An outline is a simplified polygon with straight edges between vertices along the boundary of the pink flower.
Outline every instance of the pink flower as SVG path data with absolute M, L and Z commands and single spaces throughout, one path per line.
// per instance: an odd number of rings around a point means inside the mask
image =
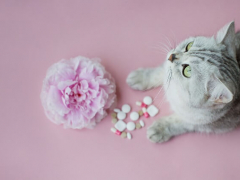
M 100 63 L 98 60 L 94 59 L 91 60 L 87 58 L 79 56 L 80 57 L 73 58 L 69 60 L 62 60 L 59 62 L 54 64 L 48 69 L 47 74 L 44 80 L 41 95 L 41 100 L 47 117 L 53 122 L 57 124 L 63 124 L 65 128 L 81 129 L 82 128 L 92 128 L 106 116 L 107 114 L 106 110 L 115 105 L 116 96 L 115 92 L 116 88 L 114 80 L 111 76 Z

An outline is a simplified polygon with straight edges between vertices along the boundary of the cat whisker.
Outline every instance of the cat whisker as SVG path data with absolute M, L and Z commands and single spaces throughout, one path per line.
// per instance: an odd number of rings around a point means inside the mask
M 162 34 L 162 38 L 163 37 L 165 38 L 162 40 L 166 41 L 166 46 L 167 44 L 170 50 L 173 49 L 173 45 L 171 41 L 170 40 L 166 35 Z
M 154 98 L 153 99 L 153 103 L 157 98 L 158 96 L 161 92 L 163 88 L 163 86 L 161 86 L 160 90 L 158 92 Z
M 161 42 L 158 43 L 163 46 L 170 51 L 171 49 L 170 45 L 171 47 L 171 45 Z
M 166 45 L 160 42 L 159 43 L 159 47 L 158 48 L 163 50 L 168 53 L 170 50 L 170 48 Z
M 153 47 L 154 49 L 161 50 L 167 53 L 169 52 L 169 49 L 165 46 L 162 45 L 164 44 L 160 44 L 160 45 Z
M 173 70 L 169 69 L 169 73 L 166 83 L 167 87 L 166 88 L 166 92 L 164 94 L 163 99 L 165 100 L 167 90 L 168 90 L 172 76 L 172 71 Z M 157 106 L 160 108 L 163 102 L 163 100 L 161 100 Z M 164 85 L 165 87 L 165 84 Z
M 155 52 L 156 52 L 164 56 L 165 57 L 166 57 L 168 52 L 165 51 L 160 49 L 155 49 L 154 53 Z
M 174 45 L 174 49 L 175 49 L 178 43 L 177 42 L 175 34 L 172 30 L 170 30 L 174 37 L 173 36 L 174 40 L 173 41 Z
M 170 70 L 169 68 L 167 75 L 168 73 L 168 76 L 166 82 L 164 82 L 163 86 L 161 88 L 158 92 L 156 96 L 154 97 L 153 102 L 155 101 L 160 93 L 164 87 L 165 86 L 167 85 L 166 92 L 168 88 L 169 87 L 172 74 L 171 68 Z M 162 99 L 158 105 L 156 106 L 160 108 L 163 102 L 164 99 L 165 101 L 166 93 L 164 93 L 164 95 Z
M 168 50 L 163 48 L 164 47 L 157 47 L 159 48 L 155 48 L 159 51 L 165 53 L 165 56 L 169 51 Z
M 162 86 L 155 97 L 153 98 L 153 102 L 154 102 L 164 87 L 163 84 Z M 168 76 L 167 80 L 169 78 L 169 74 Z M 168 74 L 168 73 L 167 72 L 167 74 Z

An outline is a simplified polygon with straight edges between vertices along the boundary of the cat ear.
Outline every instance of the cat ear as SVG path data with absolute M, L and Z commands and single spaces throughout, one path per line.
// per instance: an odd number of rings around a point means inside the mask
M 223 27 L 223 28 L 218 31 L 216 38 L 217 43 L 220 43 L 225 45 L 230 55 L 234 58 L 236 58 L 235 41 L 235 28 L 234 21 L 231 22 Z
M 227 86 L 220 81 L 217 77 L 213 76 L 212 77 L 209 81 L 208 81 L 206 85 L 206 89 L 208 93 L 210 101 L 214 102 L 214 104 L 226 104 L 232 101 L 233 97 L 233 94 Z

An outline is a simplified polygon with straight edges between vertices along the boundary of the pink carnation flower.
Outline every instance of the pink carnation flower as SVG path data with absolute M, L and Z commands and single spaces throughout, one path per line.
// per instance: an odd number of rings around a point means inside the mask
M 65 128 L 81 129 L 82 128 L 92 128 L 106 116 L 107 114 L 106 110 L 114 106 L 116 98 L 116 93 L 115 95 L 116 88 L 114 80 L 111 76 L 100 63 L 98 60 L 94 59 L 91 60 L 87 58 L 79 56 L 80 57 L 73 58 L 69 60 L 62 60 L 59 62 L 54 64 L 48 69 L 47 74 L 44 80 L 41 95 L 41 100 L 47 117 L 53 122 L 57 124 L 63 124 Z

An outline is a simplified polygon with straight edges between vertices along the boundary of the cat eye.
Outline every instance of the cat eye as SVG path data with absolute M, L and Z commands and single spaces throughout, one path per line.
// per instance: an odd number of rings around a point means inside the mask
M 188 52 L 192 46 L 193 44 L 193 42 L 192 42 L 188 43 L 188 45 L 186 47 L 185 51 Z
M 183 69 L 182 73 L 186 78 L 190 78 L 191 76 L 191 67 L 189 65 L 183 64 Z

